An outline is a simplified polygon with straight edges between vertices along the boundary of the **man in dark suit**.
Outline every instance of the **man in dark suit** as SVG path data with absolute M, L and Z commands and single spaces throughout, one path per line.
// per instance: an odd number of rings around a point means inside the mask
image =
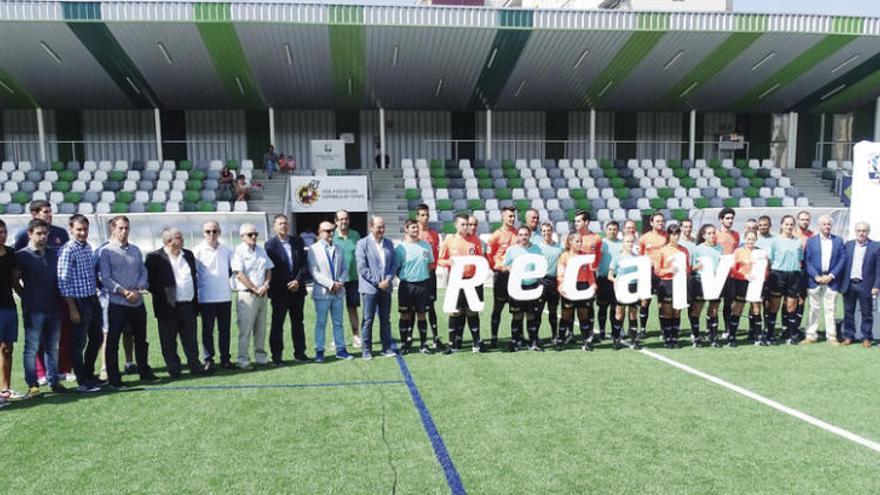
M 177 352 L 177 337 L 179 336 L 191 374 L 203 374 L 204 370 L 200 365 L 196 335 L 197 285 L 197 272 L 194 255 L 190 250 L 184 249 L 182 233 L 177 228 L 165 228 L 162 233 L 164 247 L 151 252 L 146 257 L 145 263 L 148 275 L 149 292 L 152 296 L 154 314 L 157 320 L 162 353 L 169 373 L 174 379 L 180 376 L 182 365 Z
M 880 269 L 878 265 L 880 261 L 880 244 L 868 238 L 870 227 L 866 222 L 858 222 L 855 226 L 855 239 L 847 241 L 845 245 L 846 260 L 841 289 L 844 296 L 844 321 L 843 330 L 844 338 L 843 345 L 847 346 L 852 344 L 855 337 L 855 313 L 857 302 L 861 313 L 861 330 L 863 347 L 870 348 L 872 339 L 873 315 L 873 300 L 880 291 Z
M 818 340 L 818 331 L 820 312 L 824 314 L 826 337 L 829 345 L 840 345 L 837 336 L 835 314 L 837 296 L 840 292 L 843 280 L 846 261 L 843 242 L 838 236 L 831 234 L 832 220 L 830 216 L 824 214 L 819 220 L 819 233 L 807 240 L 805 249 L 804 264 L 807 275 L 807 290 L 810 307 L 805 339 L 801 341 L 801 345 L 808 345 L 814 343 Z
M 306 290 L 306 279 L 308 272 L 308 263 L 303 243 L 299 237 L 289 236 L 289 224 L 286 215 L 276 215 L 273 221 L 273 230 L 276 236 L 266 241 L 264 248 L 273 265 L 269 293 L 272 310 L 270 333 L 270 342 L 271 358 L 274 364 L 281 364 L 283 358 L 284 338 L 284 323 L 288 313 L 290 317 L 295 361 L 306 362 L 310 360 L 306 353 L 303 313 Z
M 361 332 L 362 339 L 362 358 L 367 360 L 372 359 L 371 338 L 374 319 L 378 313 L 382 351 L 382 356 L 391 357 L 398 355 L 391 348 L 392 344 L 390 316 L 391 298 L 393 287 L 393 279 L 397 273 L 393 242 L 384 237 L 385 223 L 383 217 L 373 216 L 369 224 L 370 234 L 358 241 L 355 251 L 359 278 L 359 290 L 364 302 L 364 309 Z

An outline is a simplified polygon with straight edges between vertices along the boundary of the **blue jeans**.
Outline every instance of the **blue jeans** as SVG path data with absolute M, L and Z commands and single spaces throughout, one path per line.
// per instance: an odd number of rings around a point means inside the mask
M 314 299 L 316 315 L 315 330 L 315 341 L 316 351 L 320 352 L 324 352 L 325 335 L 327 319 L 327 314 L 329 311 L 332 321 L 333 338 L 337 353 L 338 352 L 345 350 L 345 344 L 343 328 L 343 312 L 344 298 L 335 296 L 326 298 Z
M 265 170 L 268 177 L 271 177 L 274 172 L 276 168 L 276 164 L 274 161 L 270 160 L 266 162 L 265 166 Z
M 383 351 L 390 349 L 391 345 L 391 332 L 390 317 L 391 295 L 390 291 L 377 290 L 376 294 L 362 294 L 364 308 L 361 332 L 363 347 L 363 351 L 367 352 L 371 351 L 371 340 L 373 323 L 377 310 L 379 315 L 380 337 Z
M 870 282 L 858 281 L 860 282 L 851 282 L 851 286 L 847 292 L 843 294 L 844 304 L 843 338 L 856 339 L 855 317 L 856 307 L 858 305 L 861 315 L 861 325 L 860 332 L 863 340 L 872 340 L 873 318 L 873 300 L 870 289 Z
M 61 325 L 59 314 L 41 313 L 30 313 L 24 312 L 23 317 L 25 332 L 25 341 L 23 365 L 26 383 L 30 387 L 38 386 L 38 380 L 36 372 L 36 358 L 41 342 L 45 347 L 44 361 L 46 368 L 46 373 L 49 383 L 54 386 L 59 383 L 58 372 L 59 344 Z
M 96 361 L 103 343 L 103 312 L 97 296 L 74 299 L 81 319 L 80 323 L 73 325 L 73 364 L 78 384 L 83 385 L 92 384 L 96 379 L 94 371 Z

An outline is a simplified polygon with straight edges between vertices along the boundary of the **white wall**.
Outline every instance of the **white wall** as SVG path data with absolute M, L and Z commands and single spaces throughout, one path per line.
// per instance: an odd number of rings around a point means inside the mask
M 451 113 L 442 111 L 386 111 L 386 153 L 391 159 L 392 167 L 398 167 L 403 158 L 452 159 L 451 132 Z M 360 126 L 361 130 L 359 146 L 362 166 L 366 168 L 374 166 L 375 158 L 378 153 L 376 146 L 379 136 L 379 111 L 360 111 Z
M 241 160 L 247 157 L 247 146 L 245 112 L 240 110 L 191 110 L 185 112 L 187 139 L 187 152 L 190 160 L 211 160 L 215 159 L 224 160 L 232 159 Z
M 539 111 L 498 111 L 492 113 L 492 125 L 493 159 L 543 158 L 545 154 L 545 129 L 546 113 Z M 476 158 L 485 159 L 486 120 L 487 115 L 485 111 L 478 111 L 476 129 L 477 139 L 483 142 L 477 144 Z
M 275 112 L 276 140 L 274 144 L 276 152 L 291 156 L 296 160 L 299 168 L 310 168 L 310 142 L 314 139 L 335 139 L 335 113 L 331 110 L 300 111 L 284 110 Z
M 5 149 L 6 160 L 18 161 L 25 160 L 34 162 L 39 160 L 39 148 L 38 144 L 39 139 L 37 127 L 36 111 L 32 109 L 18 109 L 14 110 L 5 110 L 1 112 L 3 134 L 0 138 Z M 53 110 L 43 110 L 47 147 L 47 160 L 56 160 L 58 156 L 57 147 L 54 143 L 56 139 L 55 122 L 55 115 Z
M 144 161 L 158 158 L 155 130 L 154 115 L 152 110 L 84 110 L 82 114 L 82 119 L 85 160 L 128 160 L 129 162 L 137 160 Z

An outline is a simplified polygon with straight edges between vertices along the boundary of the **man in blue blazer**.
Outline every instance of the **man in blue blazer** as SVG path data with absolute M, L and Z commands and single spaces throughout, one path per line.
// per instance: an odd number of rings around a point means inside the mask
M 310 360 L 306 353 L 303 313 L 306 291 L 306 279 L 308 272 L 307 260 L 303 243 L 299 237 L 289 235 L 289 224 L 286 215 L 280 214 L 273 219 L 273 229 L 275 236 L 266 241 L 264 248 L 268 256 L 274 265 L 268 293 L 272 309 L 270 333 L 269 338 L 272 362 L 277 365 L 282 364 L 284 343 L 284 324 L 288 314 L 290 317 L 295 361 L 306 362 Z
M 389 357 L 397 355 L 391 348 L 391 330 L 390 317 L 391 295 L 393 287 L 392 281 L 396 273 L 396 263 L 393 243 L 384 237 L 385 229 L 384 218 L 372 216 L 369 227 L 370 233 L 358 242 L 355 250 L 359 282 L 359 291 L 363 299 L 364 309 L 361 332 L 363 350 L 362 357 L 368 360 L 372 358 L 371 347 L 371 337 L 374 318 L 377 311 L 379 315 L 380 335 L 383 356 Z
M 832 220 L 830 216 L 824 215 L 819 218 L 819 230 L 817 234 L 807 240 L 805 250 L 805 259 L 804 263 L 807 276 L 807 290 L 810 307 L 806 332 L 806 337 L 800 344 L 805 345 L 815 343 L 818 339 L 818 331 L 820 312 L 824 312 L 824 317 L 827 343 L 831 345 L 838 345 L 835 315 L 836 299 L 841 290 L 846 262 L 843 242 L 839 237 L 831 234 Z
M 845 311 L 843 329 L 844 345 L 851 345 L 855 337 L 855 313 L 857 302 L 861 313 L 861 330 L 863 347 L 870 348 L 872 339 L 873 313 L 873 299 L 880 291 L 880 243 L 873 241 L 868 238 L 870 227 L 866 222 L 858 222 L 855 226 L 855 239 L 845 243 L 846 262 L 840 290 L 843 294 Z
M 315 334 L 315 345 L 316 353 L 315 362 L 320 363 L 324 361 L 324 346 L 327 316 L 329 311 L 332 321 L 333 337 L 336 350 L 336 358 L 348 360 L 353 358 L 347 351 L 344 338 L 343 321 L 343 310 L 345 294 L 344 284 L 347 279 L 347 267 L 342 249 L 333 245 L 334 224 L 326 221 L 320 224 L 318 232 L 318 241 L 311 246 L 307 253 L 309 269 L 314 280 L 312 295 L 316 311 Z

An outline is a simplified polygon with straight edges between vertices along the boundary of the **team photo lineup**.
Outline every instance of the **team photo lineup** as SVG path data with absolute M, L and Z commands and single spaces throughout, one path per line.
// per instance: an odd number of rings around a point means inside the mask
M 502 225 L 484 241 L 477 236 L 477 218 L 464 212 L 455 215 L 455 232 L 443 238 L 428 225 L 429 206 L 422 204 L 405 224 L 402 240 L 394 241 L 386 234 L 384 218 L 373 216 L 363 236 L 349 226 L 349 212 L 342 210 L 319 224 L 316 241 L 307 248 L 300 237 L 290 235 L 289 218 L 280 214 L 272 220 L 273 237 L 261 244 L 254 224 L 241 225 L 241 243 L 233 247 L 219 242 L 220 224 L 212 220 L 203 224 L 204 240 L 190 250 L 184 246 L 182 232 L 170 226 L 162 231 L 163 248 L 144 254 L 128 241 L 131 221 L 122 214 L 109 220 L 110 240 L 95 249 L 88 243 L 90 220 L 81 214 L 69 217 L 69 232 L 52 224 L 52 205 L 38 201 L 31 204 L 32 219 L 7 247 L 5 223 L 0 226 L 4 310 L 1 403 L 40 396 L 42 384 L 54 392 L 88 393 L 125 387 L 121 374 L 137 372 L 142 383 L 158 381 L 148 362 L 146 293 L 153 295 L 151 317 L 157 321 L 163 359 L 170 378 L 179 378 L 185 366 L 195 376 L 223 369 L 283 365 L 285 326 L 289 315 L 295 362 L 325 362 L 325 335 L 329 315 L 336 359 L 351 360 L 356 348 L 367 361 L 375 350 L 387 358 L 411 352 L 452 354 L 461 351 L 465 326 L 469 329 L 474 354 L 499 349 L 499 335 L 507 340 L 506 351 L 544 351 L 544 343 L 561 352 L 575 341 L 584 352 L 610 337 L 612 349 L 640 349 L 649 327 L 649 308 L 656 298 L 660 335 L 665 349 L 679 348 L 682 318 L 688 319 L 691 346 L 736 347 L 741 316 L 748 317 L 747 341 L 761 346 L 817 343 L 820 319 L 824 319 L 827 344 L 848 346 L 855 342 L 855 303 L 861 303 L 861 346 L 872 347 L 873 301 L 880 290 L 878 245 L 868 238 L 869 225 L 857 223 L 854 238 L 846 243 L 831 233 L 832 218 L 821 216 L 814 234 L 810 211 L 785 216 L 775 230 L 768 215 L 746 221 L 742 234 L 732 229 L 736 214 L 733 208 L 720 209 L 717 224 L 703 224 L 695 234 L 692 220 L 668 224 L 662 213 L 649 214 L 649 231 L 639 234 L 635 221 L 607 221 L 601 234 L 589 231 L 590 212 L 577 211 L 572 231 L 559 241 L 550 222 L 540 223 L 537 210 L 528 210 L 519 224 L 514 208 L 502 208 Z M 490 332 L 481 334 L 479 315 L 461 289 L 448 319 L 448 341 L 444 344 L 437 329 L 438 269 L 448 269 L 459 257 L 484 256 L 493 274 L 490 290 L 477 283 L 478 297 L 492 304 Z M 19 326 L 13 291 L 20 296 L 25 345 L 21 355 L 28 392 L 11 390 L 10 373 Z M 650 297 L 627 302 L 626 292 L 636 293 L 637 280 L 615 282 L 638 269 L 626 260 L 641 255 L 650 259 Z M 517 259 L 528 254 L 544 259 L 542 273 L 517 278 L 522 290 L 509 291 L 511 270 Z M 721 290 L 706 296 L 700 275 L 703 267 L 714 273 L 725 254 L 733 257 L 728 273 L 722 274 Z M 307 354 L 303 310 L 310 297 L 316 310 L 314 358 Z M 683 275 L 688 306 L 684 311 L 673 305 L 673 277 Z M 232 356 L 231 292 L 236 292 L 237 355 Z M 569 263 L 581 255 L 591 255 L 575 266 L 576 284 L 563 283 Z M 846 308 L 840 340 L 834 313 L 839 294 Z M 512 316 L 509 334 L 499 328 L 505 305 Z M 757 279 L 760 298 L 746 300 L 750 282 Z M 399 313 L 395 326 L 392 321 L 391 302 L 396 289 Z M 73 372 L 78 386 L 69 390 L 61 381 Z M 353 337 L 347 344 L 343 328 L 347 312 Z M 124 341 L 125 367 L 119 371 L 119 342 Z M 810 303 L 804 337 L 800 332 L 806 301 Z M 380 349 L 374 348 L 372 334 L 378 318 Z M 475 277 L 475 266 L 467 265 L 461 274 L 463 279 Z M 765 260 L 757 276 L 752 273 L 757 260 Z M 537 297 L 516 295 L 539 288 Z M 177 352 L 178 338 L 186 359 L 182 362 Z M 94 371 L 99 354 L 102 365 L 100 375 Z

